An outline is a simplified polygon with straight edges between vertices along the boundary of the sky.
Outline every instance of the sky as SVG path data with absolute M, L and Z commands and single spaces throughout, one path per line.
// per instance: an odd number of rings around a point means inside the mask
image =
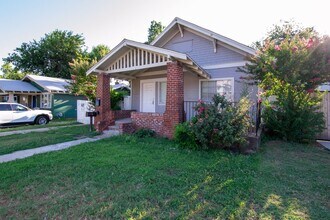
M 315 0 L 311 1 L 299 0 L 173 0 L 155 0 L 0 0 L 0 65 L 4 64 L 2 58 L 6 57 L 24 42 L 28 42 L 34 39 L 38 40 L 46 34 L 56 29 L 72 31 L 77 34 L 83 34 L 88 50 L 101 43 L 113 48 L 124 38 L 142 42 L 146 42 L 148 29 L 152 20 L 160 21 L 166 27 L 176 16 L 183 19 L 250 46 L 254 42 L 263 38 L 274 24 L 278 24 L 282 20 L 288 20 L 292 19 L 304 26 L 314 26 L 317 31 L 322 34 L 330 34 L 330 15 L 329 10 L 330 2 L 326 0 Z

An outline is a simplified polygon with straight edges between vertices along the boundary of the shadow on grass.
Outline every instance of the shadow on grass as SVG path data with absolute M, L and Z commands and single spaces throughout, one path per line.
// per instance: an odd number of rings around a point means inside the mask
M 50 218 L 123 218 L 140 219 L 144 218 L 223 219 L 329 219 L 328 209 L 329 179 L 326 167 L 329 162 L 329 154 L 310 146 L 273 142 L 266 143 L 259 154 L 250 156 L 236 155 L 223 151 L 194 151 L 176 148 L 172 141 L 150 138 L 140 139 L 130 136 L 118 136 L 93 143 L 89 143 L 59 152 L 36 156 L 28 159 L 6 164 L 0 164 L 0 218 L 41 218 L 46 216 Z

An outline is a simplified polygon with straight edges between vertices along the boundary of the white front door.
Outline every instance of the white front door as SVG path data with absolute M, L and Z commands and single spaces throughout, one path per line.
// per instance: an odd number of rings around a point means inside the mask
M 149 83 L 142 83 L 142 102 L 141 111 L 144 112 L 155 112 L 155 82 L 151 82 Z

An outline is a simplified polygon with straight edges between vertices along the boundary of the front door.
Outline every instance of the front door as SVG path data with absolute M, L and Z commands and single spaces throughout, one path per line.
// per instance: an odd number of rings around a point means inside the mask
M 149 83 L 142 83 L 142 104 L 141 111 L 144 112 L 155 112 L 155 82 L 151 82 Z

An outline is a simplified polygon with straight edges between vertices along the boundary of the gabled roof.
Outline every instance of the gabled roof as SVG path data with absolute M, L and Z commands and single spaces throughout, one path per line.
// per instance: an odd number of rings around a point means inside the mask
M 111 86 L 113 90 L 117 90 L 124 89 L 130 90 L 130 87 L 127 85 L 123 83 L 117 83 L 119 84 L 115 84 Z
M 2 79 L 0 79 L 0 90 L 4 93 L 12 92 L 21 93 L 41 93 L 41 91 L 40 90 L 29 83 L 21 81 L 21 80 Z
M 127 77 L 133 77 L 131 73 L 134 71 L 162 66 L 166 65 L 168 60 L 176 60 L 182 63 L 193 71 L 202 76 L 209 79 L 209 74 L 203 70 L 200 66 L 187 55 L 186 54 L 146 44 L 130 40 L 124 39 L 112 50 L 98 62 L 92 67 L 88 70 L 86 74 L 97 73 L 103 72 L 114 76 L 120 78 L 126 78 L 121 76 L 124 76 L 127 72 Z
M 240 50 L 251 55 L 255 55 L 255 51 L 254 49 L 236 41 L 221 35 L 209 30 L 192 23 L 191 23 L 180 18 L 176 17 L 164 30 L 151 44 L 151 45 L 156 46 L 163 46 L 164 42 L 168 42 L 168 40 L 175 36 L 172 34 L 178 33 L 174 31 L 178 29 L 181 33 L 183 28 L 187 28 L 196 32 L 197 32 L 206 37 L 211 38 L 225 44 Z
M 46 91 L 52 93 L 67 93 L 68 91 L 67 87 L 70 85 L 70 80 L 59 78 L 48 77 L 36 75 L 26 75 L 23 79 L 23 81 L 31 81 L 35 83 Z

